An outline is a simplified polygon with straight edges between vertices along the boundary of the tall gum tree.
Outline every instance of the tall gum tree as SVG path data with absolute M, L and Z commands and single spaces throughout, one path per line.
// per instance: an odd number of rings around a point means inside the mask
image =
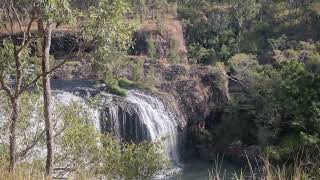
M 121 49 L 125 49 L 130 45 L 131 39 L 132 26 L 128 26 L 125 16 L 129 11 L 126 0 L 97 0 L 87 1 L 88 9 L 79 11 L 76 1 L 68 0 L 6 0 L 0 4 L 2 13 L 0 15 L 3 20 L 1 30 L 5 31 L 8 42 L 4 41 L 4 46 L 0 48 L 0 90 L 5 91 L 11 102 L 10 131 L 9 137 L 10 141 L 10 160 L 9 171 L 14 172 L 17 161 L 16 125 L 19 118 L 20 95 L 42 79 L 44 106 L 45 127 L 47 146 L 46 175 L 48 179 L 52 179 L 54 160 L 54 133 L 52 129 L 52 124 L 50 74 L 64 64 L 68 58 L 54 67 L 50 67 L 49 61 L 52 32 L 57 24 L 69 25 L 68 28 L 73 30 L 78 33 L 84 43 L 95 44 L 97 48 L 93 53 L 93 57 L 99 56 L 98 60 L 105 62 L 110 52 L 110 47 L 115 46 Z M 40 55 L 41 63 L 41 71 L 36 71 L 31 75 L 26 73 L 33 65 L 29 58 L 38 58 L 29 52 L 30 43 L 39 41 L 41 45 Z M 15 76 L 15 81 L 9 78 Z M 78 55 L 80 54 L 81 48 L 79 48 Z

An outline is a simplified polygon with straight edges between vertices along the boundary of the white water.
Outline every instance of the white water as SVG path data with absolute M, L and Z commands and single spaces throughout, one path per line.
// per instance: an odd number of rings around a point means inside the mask
M 54 107 L 65 106 L 65 107 L 70 106 L 73 104 L 75 104 L 80 108 L 81 106 L 82 110 L 81 112 L 83 116 L 88 118 L 89 123 L 94 124 L 97 130 L 101 130 L 100 125 L 99 115 L 99 111 L 88 106 L 86 101 L 81 97 L 75 95 L 71 93 L 62 91 L 54 91 L 53 96 L 53 105 Z
M 109 101 L 107 104 L 109 115 L 107 119 L 112 127 L 112 131 L 120 138 L 130 137 L 133 139 L 152 142 L 161 141 L 165 153 L 173 165 L 179 165 L 178 133 L 177 122 L 172 112 L 166 108 L 162 101 L 154 97 L 138 91 L 130 90 L 127 97 L 123 99 L 130 108 L 126 109 L 116 102 Z M 93 109 L 88 106 L 87 101 L 83 98 L 74 94 L 62 91 L 54 91 L 53 96 L 53 108 L 56 113 L 56 107 L 63 105 L 68 106 L 75 102 L 78 106 L 83 108 L 83 112 L 88 118 L 89 123 L 94 124 L 98 130 L 105 130 L 100 127 L 102 118 L 105 114 L 101 113 L 101 109 Z M 59 118 L 55 117 L 56 121 L 55 127 L 58 128 L 62 122 L 58 120 Z M 0 112 L 0 124 L 6 122 Z M 129 117 L 129 114 L 135 114 L 135 118 Z M 120 107 L 122 108 L 121 117 L 119 115 Z M 39 150 L 36 154 L 40 155 Z
M 137 91 L 130 91 L 128 96 L 126 99 L 130 102 L 137 105 L 139 113 L 140 113 L 141 117 L 140 117 L 142 122 L 147 128 L 147 133 L 150 138 L 152 142 L 158 141 L 163 139 L 162 143 L 164 148 L 165 152 L 173 164 L 178 165 L 179 163 L 179 158 L 178 141 L 177 124 L 175 119 L 172 113 L 166 109 L 163 103 L 158 99 L 154 97 L 141 93 Z
M 125 105 L 120 105 L 110 101 L 107 106 L 107 114 L 104 114 L 105 118 L 102 118 L 105 123 L 105 128 L 107 131 L 111 131 L 118 137 L 128 141 L 142 142 L 143 141 L 155 142 L 160 141 L 166 155 L 173 165 L 179 165 L 178 133 L 177 122 L 172 112 L 166 108 L 162 101 L 157 98 L 135 90 L 130 90 L 127 97 L 125 99 Z
M 177 130 L 177 121 L 172 113 L 165 106 L 162 101 L 154 97 L 135 90 L 130 90 L 127 97 L 124 100 L 131 108 L 126 109 L 123 107 L 119 117 L 119 104 L 116 102 L 108 102 L 108 120 L 114 134 L 120 138 L 124 138 L 128 137 L 137 140 L 153 142 L 160 141 L 163 147 L 165 153 L 173 165 L 179 165 L 178 133 Z M 83 98 L 70 93 L 59 91 L 61 92 L 56 93 L 54 97 L 57 102 L 64 105 L 68 105 L 75 103 L 83 107 L 84 111 L 92 124 L 95 124 L 96 128 L 103 131 L 100 125 L 100 121 L 104 119 L 105 114 L 101 113 L 97 110 L 88 107 L 85 100 Z M 133 113 L 139 117 L 134 118 L 127 116 L 127 113 L 131 114 Z M 128 109 L 134 110 L 131 113 Z

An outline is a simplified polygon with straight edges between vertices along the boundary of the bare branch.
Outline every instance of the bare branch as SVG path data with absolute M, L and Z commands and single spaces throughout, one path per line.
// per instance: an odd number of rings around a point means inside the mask
M 14 7 L 13 3 L 11 0 L 10 7 L 12 9 L 13 13 L 17 20 L 19 25 L 19 30 L 20 28 L 21 33 L 23 33 L 23 27 L 21 26 L 23 26 L 19 16 L 15 8 Z M 25 34 L 24 35 L 25 37 Z
M 31 32 L 30 32 L 32 24 L 33 23 L 35 19 L 35 13 L 36 15 L 35 10 L 35 8 L 33 8 L 31 12 L 31 18 L 28 25 L 27 30 L 26 32 L 29 38 L 31 37 Z
M 243 87 L 248 88 L 248 86 L 246 85 L 240 80 L 236 77 L 232 75 L 229 75 L 225 74 L 225 75 L 228 79 L 232 79 L 231 80 L 236 82 L 242 85 Z
M 45 131 L 44 129 L 39 135 L 34 138 L 33 139 L 32 143 L 27 146 L 24 150 L 19 153 L 18 152 L 18 157 L 21 158 L 25 157 L 29 151 L 33 148 L 34 148 L 34 147 L 40 140 L 44 135 Z
M 14 30 L 13 26 L 14 24 L 12 16 L 11 18 L 10 9 L 7 7 L 11 7 L 9 5 L 5 5 L 7 6 L 5 13 L 6 11 L 6 15 L 9 20 L 10 24 L 11 35 L 12 34 L 14 34 Z
M 21 46 L 17 51 L 18 55 L 20 55 L 20 54 L 25 48 L 29 46 L 29 42 L 30 43 L 32 39 L 31 32 L 31 28 L 32 24 L 35 20 L 35 9 L 34 7 L 31 11 L 31 18 L 28 24 L 28 26 L 26 32 L 23 32 L 24 38 L 23 36 L 23 41 Z
M 23 87 L 21 89 L 19 93 L 20 94 L 21 94 L 25 91 L 30 88 L 36 83 L 43 77 L 54 72 L 54 71 L 63 66 L 72 55 L 73 50 L 74 52 L 75 47 L 75 45 L 70 51 L 68 55 L 65 57 L 63 61 L 54 67 L 44 74 L 41 73 L 36 76 L 32 81 Z M 78 57 L 80 53 L 80 49 L 77 54 Z

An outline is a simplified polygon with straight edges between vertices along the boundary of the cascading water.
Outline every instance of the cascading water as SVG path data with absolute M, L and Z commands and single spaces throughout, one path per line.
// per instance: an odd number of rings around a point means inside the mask
M 170 158 L 173 163 L 177 164 L 179 163 L 178 144 L 177 135 L 178 137 L 177 130 L 177 124 L 172 113 L 166 109 L 163 103 L 159 100 L 151 96 L 146 95 L 135 91 L 131 91 L 128 97 L 128 101 L 133 103 L 137 105 L 139 110 L 141 114 L 141 119 L 142 123 L 146 126 L 147 130 L 147 134 L 151 141 L 155 141 L 164 138 L 164 142 L 163 143 L 165 151 Z
M 135 90 L 129 90 L 128 96 L 125 100 L 125 105 L 118 106 L 113 103 L 109 104 L 103 116 L 102 127 L 108 131 L 112 131 L 116 136 L 127 141 L 141 142 L 142 141 L 150 141 L 152 142 L 161 141 L 165 153 L 171 161 L 173 165 L 179 165 L 178 135 L 177 121 L 171 111 L 158 99 L 154 97 Z
M 90 84 L 81 81 L 71 82 L 63 81 L 53 83 L 53 99 L 54 107 L 58 107 L 58 105 L 71 105 L 73 102 L 82 107 L 84 113 L 88 116 L 90 123 L 95 124 L 98 130 L 107 132 L 111 132 L 116 136 L 120 138 L 124 141 L 131 142 L 131 141 L 139 143 L 144 141 L 153 142 L 160 141 L 164 149 L 164 151 L 174 166 L 179 165 L 178 125 L 183 121 L 175 117 L 178 116 L 175 111 L 167 107 L 162 101 L 155 97 L 139 91 L 129 89 L 127 98 L 121 97 L 109 94 L 98 88 L 94 87 Z M 89 107 L 87 99 L 99 95 L 102 100 L 95 109 Z M 0 113 L 0 123 L 4 121 L 1 112 Z M 56 121 L 56 126 L 59 126 L 60 122 Z M 38 150 L 35 154 L 39 155 Z
M 98 95 L 101 100 L 98 106 L 99 115 L 99 119 L 92 120 L 96 125 L 99 130 L 112 133 L 119 138 L 125 141 L 141 142 L 146 141 L 150 142 L 161 141 L 166 154 L 171 161 L 173 165 L 179 165 L 178 125 L 184 120 L 172 109 L 167 107 L 162 101 L 155 97 L 136 90 L 129 90 L 126 98 L 121 97 L 109 94 L 104 92 L 104 84 L 99 84 L 95 85 L 90 82 L 84 81 L 79 81 L 55 80 L 53 83 L 55 89 L 62 91 L 67 91 L 77 95 L 79 98 L 84 99 Z M 175 118 L 177 117 L 182 119 Z

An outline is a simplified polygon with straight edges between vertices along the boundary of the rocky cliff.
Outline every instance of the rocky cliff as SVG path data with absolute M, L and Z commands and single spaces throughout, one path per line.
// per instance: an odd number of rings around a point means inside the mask
M 229 83 L 225 69 L 222 67 L 214 66 L 180 64 L 171 64 L 165 58 L 158 60 L 147 57 L 143 48 L 138 54 L 129 56 L 129 61 L 142 61 L 143 65 L 143 75 L 147 75 L 152 72 L 155 88 L 151 91 L 145 89 L 145 93 L 155 96 L 163 100 L 167 107 L 171 108 L 176 113 L 175 115 L 179 121 L 178 127 L 185 137 L 184 144 L 189 148 L 184 148 L 193 151 L 190 156 L 209 155 L 207 156 L 201 156 L 205 159 L 213 159 L 215 153 L 228 153 L 230 157 L 234 157 L 245 149 L 246 145 L 236 146 L 240 143 L 233 143 L 232 145 L 224 144 L 216 144 L 214 139 L 208 141 L 211 137 L 210 133 L 206 135 L 204 140 L 202 134 L 206 134 L 209 128 L 220 123 L 222 110 L 229 99 Z M 64 66 L 53 73 L 53 80 L 66 79 L 73 80 L 67 82 L 73 82 L 76 80 L 91 80 L 98 81 L 100 80 L 91 66 L 91 62 L 84 55 L 81 59 L 77 58 L 70 57 Z M 75 34 L 65 33 L 60 32 L 53 35 L 53 42 L 51 52 L 56 58 L 56 63 L 61 62 L 66 54 L 70 53 L 71 47 L 79 47 L 79 40 Z M 132 79 L 132 67 L 128 66 L 121 69 L 121 78 Z M 158 49 L 167 48 L 159 42 L 170 41 L 170 36 L 157 35 L 159 40 L 156 44 Z M 86 47 L 86 53 L 90 52 L 95 49 L 93 44 L 91 47 Z M 142 44 L 147 44 L 142 41 L 147 39 L 147 37 L 140 39 Z M 184 49 L 181 41 L 179 49 Z

